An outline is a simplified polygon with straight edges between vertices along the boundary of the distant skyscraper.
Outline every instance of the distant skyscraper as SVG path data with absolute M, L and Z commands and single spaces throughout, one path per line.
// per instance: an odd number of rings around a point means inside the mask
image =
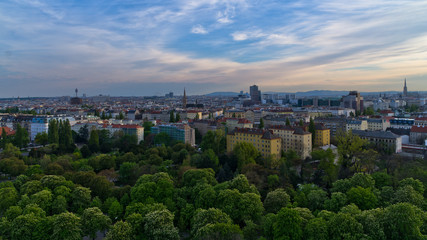
M 407 97 L 405 96 L 407 96 L 407 90 L 406 77 L 404 81 L 403 96 Z
M 343 107 L 347 108 L 351 108 L 357 110 L 355 111 L 363 112 L 363 97 L 356 91 L 350 91 L 348 96 L 343 96 L 342 101 Z
M 182 102 L 183 108 L 186 108 L 187 102 L 187 98 L 185 88 L 184 89 L 183 99 Z
M 258 90 L 258 86 L 256 85 L 252 85 L 254 86 L 250 86 L 250 91 L 251 101 L 255 103 L 260 103 L 261 101 L 261 91 Z

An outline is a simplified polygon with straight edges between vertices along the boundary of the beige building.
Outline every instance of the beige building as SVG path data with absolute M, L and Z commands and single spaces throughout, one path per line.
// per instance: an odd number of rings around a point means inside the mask
M 245 111 L 236 109 L 232 109 L 234 110 L 229 110 L 225 111 L 224 116 L 224 117 L 229 118 L 245 118 Z
M 368 124 L 367 120 L 349 120 L 348 122 L 347 120 L 346 129 L 347 131 L 354 130 L 367 130 L 368 128 Z
M 281 138 L 275 135 L 269 130 L 258 129 L 252 128 L 236 128 L 231 133 L 227 134 L 227 152 L 230 153 L 232 152 L 236 144 L 242 142 L 246 142 L 252 144 L 260 153 L 263 157 L 267 157 L 272 156 L 276 158 L 281 158 Z
M 218 129 L 216 122 L 212 120 L 196 120 L 192 122 L 192 127 L 198 130 L 203 137 L 208 131 L 214 131 Z
M 282 140 L 282 149 L 285 151 L 292 150 L 296 151 L 301 158 L 309 157 L 312 151 L 312 133 L 303 131 L 301 128 L 293 128 L 286 126 L 273 126 L 268 129 L 272 130 L 275 135 L 279 136 Z
M 233 118 L 229 118 L 227 119 L 226 120 L 226 125 L 227 127 L 230 132 L 236 128 L 253 128 L 253 123 L 246 119 L 239 119 Z
M 367 130 L 372 131 L 386 131 L 386 129 L 390 127 L 390 122 L 385 119 L 367 119 L 367 125 L 368 123 Z

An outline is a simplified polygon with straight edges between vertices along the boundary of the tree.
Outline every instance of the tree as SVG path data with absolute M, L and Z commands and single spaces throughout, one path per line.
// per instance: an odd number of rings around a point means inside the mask
M 340 159 L 340 177 L 344 178 L 350 176 L 351 172 L 355 172 L 359 171 L 358 166 L 360 166 L 360 160 L 359 155 L 363 150 L 363 146 L 367 144 L 367 140 L 363 140 L 358 136 L 354 135 L 350 132 L 348 133 L 340 133 L 337 137 L 338 146 L 338 151 Z
M 328 221 L 329 239 L 333 240 L 352 239 L 356 240 L 357 239 L 362 239 L 363 229 L 362 225 L 356 221 L 356 219 L 349 214 L 343 213 L 339 213 L 335 215 Z
M 276 221 L 273 226 L 274 230 L 274 239 L 290 239 L 295 240 L 302 239 L 303 234 L 301 225 L 302 223 L 302 219 L 297 211 L 293 209 L 289 208 L 283 208 L 277 213 Z
M 35 234 L 37 225 L 40 223 L 41 218 L 32 214 L 25 214 L 17 217 L 12 221 L 11 226 L 11 239 L 27 240 L 31 240 L 35 238 Z
M 193 155 L 192 160 L 192 165 L 194 165 L 198 168 L 211 168 L 217 171 L 219 162 L 218 157 L 212 149 L 209 149 L 205 151 L 200 155 L 198 154 Z
M 320 160 L 319 166 L 318 168 L 325 174 L 321 177 L 325 185 L 329 187 L 331 186 L 333 182 L 337 179 L 337 167 L 335 164 L 335 155 L 331 149 L 327 149 L 329 150 L 314 150 L 312 153 L 312 159 L 315 160 Z
M 198 233 L 200 229 L 208 224 L 214 224 L 221 223 L 232 224 L 232 221 L 230 217 L 225 213 L 219 209 L 211 208 L 210 208 L 206 210 L 204 209 L 199 209 L 195 212 L 191 222 L 192 222 L 191 227 L 191 234 L 194 236 L 200 235 Z
M 393 200 L 394 203 L 405 202 L 410 203 L 418 207 L 422 207 L 424 203 L 424 200 L 423 195 L 416 191 L 415 191 L 413 187 L 409 185 L 408 185 L 400 187 L 395 193 L 395 196 Z
M 377 197 L 370 191 L 372 190 L 358 186 L 352 188 L 347 192 L 347 196 L 350 203 L 353 203 L 357 205 L 360 209 L 365 210 L 371 209 L 377 206 Z
M 10 206 L 12 206 L 16 204 L 18 200 L 18 193 L 14 187 L 12 186 L 10 187 L 8 187 L 0 188 L 0 213 L 2 213 L 7 210 Z
M 112 220 L 113 219 L 115 221 L 120 220 L 123 212 L 123 208 L 120 203 L 116 200 L 114 201 L 113 201 L 108 209 L 108 214 Z
M 17 124 L 16 131 L 13 140 L 14 145 L 20 148 L 26 147 L 29 142 L 29 138 L 27 130 L 24 128 L 22 128 L 20 124 Z
M 419 209 L 408 203 L 397 203 L 386 208 L 384 212 L 383 220 L 384 228 L 384 232 L 386 235 L 387 239 L 394 240 L 398 240 L 420 239 L 421 235 L 420 228 L 423 223 L 418 213 Z
M 240 170 L 242 169 L 244 165 L 246 165 L 250 163 L 255 163 L 255 159 L 257 159 L 259 155 L 259 153 L 257 149 L 251 144 L 246 142 L 241 142 L 236 144 L 233 150 L 233 153 L 236 157 L 238 161 L 238 169 Z
M 175 121 L 175 115 L 173 110 L 171 111 L 170 112 L 170 116 L 169 121 L 170 123 L 174 123 Z
M 92 130 L 90 134 L 89 143 L 89 147 L 90 151 L 94 153 L 99 151 L 99 147 L 100 147 L 98 131 L 96 130 Z
M 44 132 L 42 133 L 38 133 L 35 137 L 35 142 L 38 144 L 45 146 L 49 142 L 48 138 L 48 134 Z
M 111 220 L 108 216 L 104 215 L 100 209 L 96 207 L 91 207 L 93 208 L 88 208 L 83 211 L 83 214 L 81 219 L 82 221 L 82 228 L 83 232 L 85 235 L 89 235 L 93 240 L 96 236 L 97 231 L 102 231 L 108 229 L 109 225 L 111 224 Z
M 331 199 L 327 199 L 324 203 L 324 208 L 330 211 L 337 212 L 343 207 L 347 204 L 347 197 L 344 193 L 340 192 L 333 192 L 331 195 Z
M 83 187 L 76 187 L 73 191 L 71 195 L 73 205 L 73 209 L 76 211 L 82 211 L 88 206 L 89 206 L 91 198 L 91 193 L 90 189 Z
M 52 144 L 59 144 L 59 140 L 58 125 L 58 121 L 55 119 L 53 119 L 49 121 L 48 132 L 48 142 Z
M 312 135 L 312 144 L 314 145 L 316 133 L 315 130 L 316 130 L 315 125 L 313 118 L 310 117 L 309 127 L 308 131 L 309 129 L 309 131 Z
M 260 120 L 259 129 L 263 129 L 264 127 L 264 122 L 263 118 L 260 118 Z
M 175 122 L 179 122 L 181 119 L 180 115 L 178 112 L 175 117 Z
M 264 207 L 267 212 L 272 213 L 276 213 L 281 209 L 289 204 L 290 204 L 290 196 L 282 189 L 276 189 L 276 190 L 269 192 L 266 197 L 264 201 Z
M 312 218 L 314 219 L 309 220 L 305 228 L 304 233 L 304 239 L 311 240 L 327 240 L 329 239 L 328 234 L 327 222 L 322 218 Z
M 106 240 L 133 240 L 134 238 L 134 236 L 132 232 L 132 227 L 129 223 L 121 221 L 118 221 L 117 223 L 113 225 L 109 231 L 108 231 L 106 236 Z
M 81 223 L 80 218 L 74 214 L 73 213 L 65 212 L 67 213 L 62 213 L 58 215 L 53 216 L 53 233 L 51 238 L 54 240 L 78 240 L 82 238 Z
M 286 122 L 285 125 L 287 126 L 291 126 L 291 124 L 289 118 L 286 118 Z
M 174 227 L 173 222 L 174 215 L 170 211 L 166 210 L 161 210 L 159 211 L 154 211 L 147 214 L 144 216 L 145 224 L 144 229 L 148 239 L 153 239 L 158 240 L 165 239 L 169 239 L 173 240 L 174 239 L 178 240 L 179 238 L 178 230 Z
M 219 155 L 225 152 L 226 148 L 226 141 L 225 134 L 223 130 L 217 130 L 215 131 L 208 131 L 206 135 L 204 136 L 203 137 L 200 146 L 204 152 L 205 150 L 212 149 L 215 153 L 215 154 Z
M 169 134 L 162 132 L 158 134 L 154 137 L 154 144 L 157 145 L 162 145 L 169 146 L 172 140 L 170 136 L 169 135 Z
M 243 239 L 242 232 L 239 226 L 227 223 L 217 223 L 215 224 L 208 224 L 203 227 L 198 231 L 196 236 L 195 239 L 200 239 L 213 240 L 217 239 L 230 240 L 238 240 Z

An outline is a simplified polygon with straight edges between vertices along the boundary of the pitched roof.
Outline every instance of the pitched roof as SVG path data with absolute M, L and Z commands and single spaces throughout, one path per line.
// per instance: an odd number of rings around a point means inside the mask
M 411 128 L 411 132 L 423 133 L 427 133 L 427 126 L 412 126 Z

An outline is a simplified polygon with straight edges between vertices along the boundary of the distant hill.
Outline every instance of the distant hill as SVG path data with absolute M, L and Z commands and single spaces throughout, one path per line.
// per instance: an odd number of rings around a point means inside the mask
M 236 96 L 240 93 L 232 92 L 212 92 L 214 93 L 205 94 L 205 96 L 225 96 L 229 97 Z

